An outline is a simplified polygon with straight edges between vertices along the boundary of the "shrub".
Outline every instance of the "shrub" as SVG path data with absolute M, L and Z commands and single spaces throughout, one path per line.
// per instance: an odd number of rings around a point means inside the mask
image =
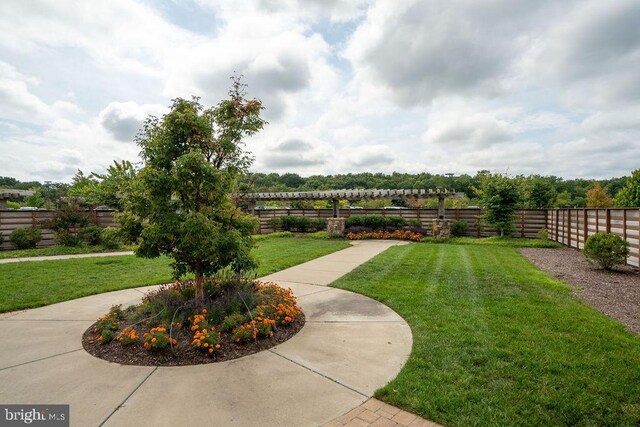
M 62 229 L 55 232 L 54 239 L 58 245 L 70 247 L 74 247 L 79 245 L 82 241 L 79 234 L 70 232 L 70 230 Z
M 101 229 L 100 234 L 100 240 L 103 246 L 109 249 L 115 249 L 119 247 L 122 241 L 121 235 L 118 229 L 114 227 L 107 227 Z
M 91 225 L 81 229 L 78 234 L 79 239 L 92 247 L 101 243 L 101 228 L 96 225 Z
M 311 228 L 312 222 L 310 218 L 303 216 L 295 216 L 285 216 L 280 218 L 280 222 L 281 226 L 285 231 L 304 232 L 308 231 Z
M 151 328 L 149 332 L 144 334 L 144 347 L 148 350 L 160 350 L 165 348 L 171 344 L 176 344 L 177 340 L 175 339 L 171 339 L 166 329 L 167 328 L 163 326 L 159 326 L 154 328 Z
M 549 239 L 549 234 L 547 229 L 545 228 L 542 229 L 537 232 L 537 237 L 542 240 L 546 240 L 545 241 Z
M 325 218 L 315 218 L 311 220 L 311 231 L 322 231 L 326 230 L 327 224 L 327 222 Z
M 42 233 L 40 229 L 32 227 L 28 228 L 17 228 L 13 230 L 11 234 L 10 239 L 13 245 L 18 249 L 30 249 L 35 248 L 37 244 L 42 238 Z
M 347 228 L 354 227 L 364 227 L 372 231 L 384 229 L 388 227 L 392 227 L 399 228 L 407 225 L 407 221 L 403 218 L 399 216 L 391 216 L 387 217 L 380 215 L 355 215 L 346 219 L 345 225 Z
M 466 222 L 457 220 L 452 222 L 450 227 L 451 235 L 455 237 L 458 237 L 465 236 L 468 230 L 468 225 Z
M 423 227 L 422 221 L 417 219 L 412 219 L 407 221 L 407 225 L 410 226 L 415 227 L 419 227 L 419 228 Z
M 606 270 L 611 270 L 615 265 L 624 264 L 629 253 L 629 243 L 618 236 L 610 233 L 597 233 L 588 238 L 584 246 L 583 253 L 588 259 L 594 262 L 602 268 Z

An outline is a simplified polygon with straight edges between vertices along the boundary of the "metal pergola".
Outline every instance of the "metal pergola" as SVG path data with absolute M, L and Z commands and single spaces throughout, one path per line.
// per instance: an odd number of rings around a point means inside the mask
M 315 191 L 291 192 L 275 192 L 241 193 L 234 194 L 234 199 L 240 202 L 247 202 L 250 213 L 255 213 L 255 203 L 259 201 L 294 200 L 330 200 L 333 204 L 333 218 L 339 217 L 339 200 L 345 200 L 353 201 L 358 200 L 387 199 L 403 199 L 410 198 L 414 199 L 429 198 L 438 198 L 438 215 L 439 219 L 444 219 L 445 211 L 445 204 L 444 202 L 446 198 L 460 198 L 464 196 L 464 193 L 456 192 L 452 192 L 445 189 L 345 189 L 341 190 Z

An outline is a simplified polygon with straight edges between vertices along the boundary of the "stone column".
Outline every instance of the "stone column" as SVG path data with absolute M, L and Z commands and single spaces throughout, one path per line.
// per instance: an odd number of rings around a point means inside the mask
M 345 226 L 346 218 L 328 218 L 327 221 L 327 232 L 333 234 L 343 234 L 345 230 Z
M 450 220 L 438 219 L 434 219 L 432 225 L 432 233 L 434 238 L 439 239 L 446 239 L 450 238 Z

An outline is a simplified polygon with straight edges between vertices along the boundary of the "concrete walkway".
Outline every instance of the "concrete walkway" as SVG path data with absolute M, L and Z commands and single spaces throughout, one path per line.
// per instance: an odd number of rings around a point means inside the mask
M 130 255 L 134 255 L 133 251 L 119 251 L 115 252 L 101 252 L 81 254 L 56 255 L 44 256 L 12 258 L 0 259 L 0 264 L 23 262 L 40 261 L 57 260 L 72 259 L 81 258 L 104 257 L 115 256 Z
M 143 294 L 153 287 L 123 290 L 78 299 L 27 311 L 8 313 L 0 317 L 0 403 L 69 403 L 71 411 L 71 424 L 77 426 L 138 426 L 142 425 L 173 426 L 205 425 L 214 426 L 320 426 L 346 414 L 368 401 L 374 391 L 396 376 L 411 352 L 412 339 L 410 328 L 394 311 L 372 299 L 345 291 L 326 287 L 329 283 L 398 242 L 362 241 L 349 248 L 263 278 L 292 288 L 307 318 L 305 327 L 293 338 L 269 350 L 227 362 L 181 367 L 155 367 L 125 366 L 95 358 L 84 351 L 81 345 L 81 334 L 113 304 L 121 303 L 125 306 L 139 302 Z

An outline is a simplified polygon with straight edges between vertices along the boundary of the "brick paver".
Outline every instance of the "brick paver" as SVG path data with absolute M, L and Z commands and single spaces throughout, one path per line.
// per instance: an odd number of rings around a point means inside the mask
M 424 427 L 443 427 L 433 422 L 429 421 L 376 399 L 371 398 L 358 407 L 324 425 L 324 427 Z

